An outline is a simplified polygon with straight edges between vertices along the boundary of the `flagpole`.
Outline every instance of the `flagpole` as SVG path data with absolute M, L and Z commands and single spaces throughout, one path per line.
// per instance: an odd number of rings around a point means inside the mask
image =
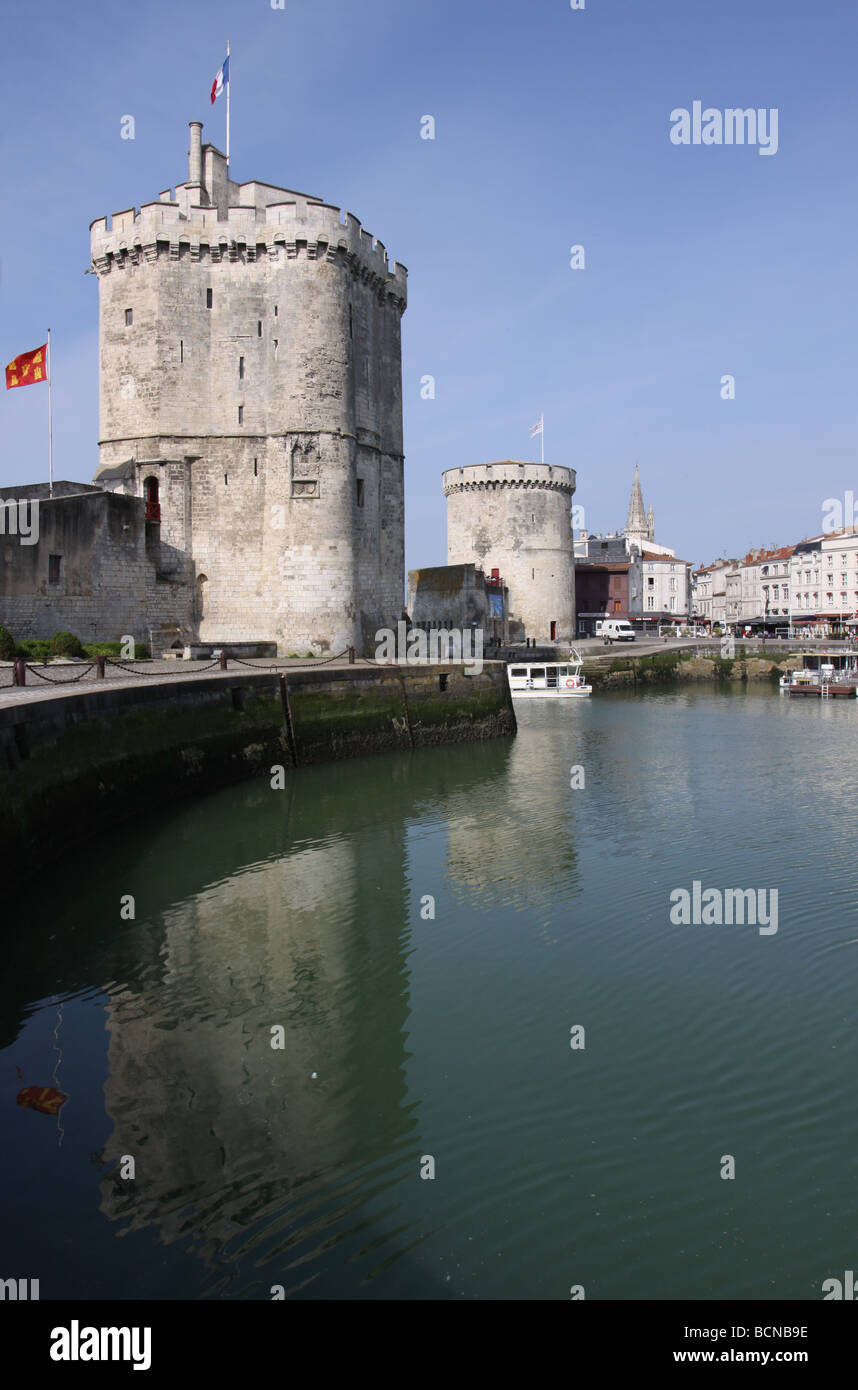
M 226 158 L 227 166 L 229 165 L 230 151 L 230 104 L 231 68 L 228 61 L 227 71 L 226 112 Z M 230 47 L 229 40 L 227 40 L 227 60 L 229 60 L 230 54 Z
M 544 414 L 542 414 L 541 417 L 542 428 L 540 433 L 541 443 L 541 463 L 544 464 Z
M 52 400 L 50 328 L 47 329 L 47 359 L 46 364 L 47 370 L 49 418 L 49 498 L 53 496 L 52 438 Z

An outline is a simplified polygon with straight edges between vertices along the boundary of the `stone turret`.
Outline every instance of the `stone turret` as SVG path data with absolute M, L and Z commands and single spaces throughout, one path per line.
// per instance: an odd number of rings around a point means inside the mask
M 448 565 L 476 564 L 487 573 L 498 567 L 509 589 L 510 613 L 524 623 L 527 636 L 539 642 L 570 642 L 575 636 L 575 584 L 570 502 L 576 488 L 576 474 L 572 468 L 507 460 L 496 463 L 464 466 L 443 472 L 443 488 L 447 499 Z
M 393 624 L 401 613 L 404 585 L 404 514 L 400 321 L 407 301 L 406 272 L 354 218 L 315 196 L 264 183 L 232 181 L 223 152 L 202 141 L 202 124 L 191 122 L 187 183 L 162 192 L 158 200 L 91 223 L 91 256 L 99 287 L 100 397 L 100 459 L 96 482 L 146 498 L 164 573 L 191 569 L 196 595 L 192 624 L 201 640 L 274 639 L 281 648 L 327 653 L 370 643 L 377 627 Z

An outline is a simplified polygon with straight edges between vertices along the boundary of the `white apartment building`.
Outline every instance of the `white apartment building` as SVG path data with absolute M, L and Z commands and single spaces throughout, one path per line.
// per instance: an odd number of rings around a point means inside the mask
M 790 604 L 790 565 L 795 546 L 787 546 L 768 550 L 752 551 L 742 562 L 742 606 L 740 617 L 743 622 L 752 623 L 759 627 L 773 629 L 789 626 Z
M 793 630 L 806 629 L 820 636 L 832 636 L 854 631 L 858 623 L 858 528 L 850 527 L 802 541 L 794 548 L 790 568 L 790 622 Z
M 676 557 L 675 553 L 662 546 L 638 549 L 634 542 L 630 542 L 629 601 L 630 618 L 664 621 L 687 621 L 691 611 L 691 563 Z
M 741 590 L 740 582 L 737 589 L 737 581 L 739 577 L 738 560 L 721 560 L 700 568 L 694 572 L 692 583 L 692 612 L 695 619 L 702 624 L 725 627 L 728 619 L 728 610 L 733 616 L 733 622 L 737 613 Z M 730 592 L 728 604 L 728 579 Z

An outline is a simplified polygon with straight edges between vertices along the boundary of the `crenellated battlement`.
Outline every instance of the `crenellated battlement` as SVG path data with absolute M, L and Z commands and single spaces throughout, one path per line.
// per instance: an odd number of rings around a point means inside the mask
M 468 465 L 446 470 L 442 474 L 444 496 L 466 492 L 526 489 L 552 490 L 567 493 L 571 496 L 576 490 L 576 471 L 568 467 L 506 460 L 498 463 Z
M 293 259 L 304 254 L 310 259 L 347 262 L 354 273 L 405 306 L 407 295 L 407 268 L 398 262 L 390 263 L 384 245 L 364 229 L 357 218 L 335 206 L 300 197 L 261 207 L 241 204 L 228 207 L 226 217 L 220 217 L 216 207 L 165 200 L 163 193 L 159 200 L 115 213 L 112 218 L 97 218 L 90 226 L 92 267 L 100 277 L 129 264 L 151 263 L 159 259 L 218 262 Z

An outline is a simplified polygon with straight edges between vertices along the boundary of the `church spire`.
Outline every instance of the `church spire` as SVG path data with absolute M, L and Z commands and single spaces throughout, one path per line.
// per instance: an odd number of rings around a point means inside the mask
M 648 538 L 648 524 L 640 482 L 638 466 L 636 462 L 632 491 L 625 530 L 627 538 L 641 542 Z
M 647 512 L 647 529 L 649 541 L 654 542 L 654 513 L 652 505 L 651 503 Z

